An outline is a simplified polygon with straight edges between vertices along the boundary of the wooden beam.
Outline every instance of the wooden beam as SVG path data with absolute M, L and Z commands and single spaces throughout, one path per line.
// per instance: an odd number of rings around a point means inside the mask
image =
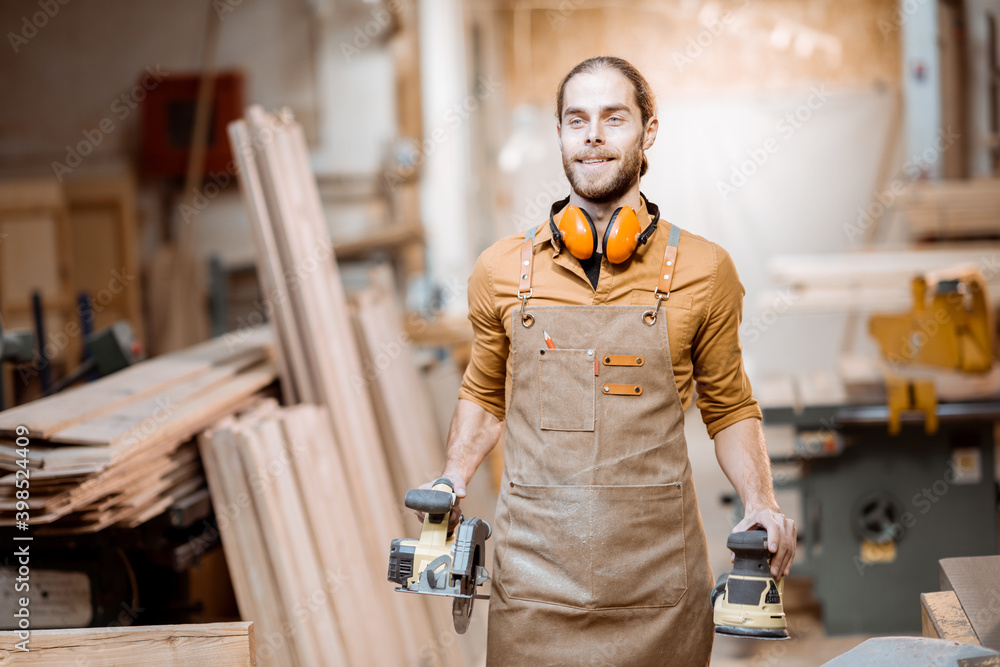
M 187 667 L 191 665 L 211 665 L 215 667 L 251 667 L 257 664 L 254 655 L 254 628 L 251 622 L 226 623 L 43 630 L 31 630 L 28 653 L 15 648 L 19 640 L 14 632 L 0 632 L 0 656 L 3 662 L 34 667 L 63 667 L 67 665 L 85 664 L 94 666 L 133 665 L 141 664 L 148 667 Z
M 923 637 L 936 638 L 962 643 L 980 645 L 979 640 L 954 591 L 944 591 L 921 594 L 922 630 Z

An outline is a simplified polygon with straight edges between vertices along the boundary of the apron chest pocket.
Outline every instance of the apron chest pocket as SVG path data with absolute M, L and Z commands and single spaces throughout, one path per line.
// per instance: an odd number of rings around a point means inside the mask
M 595 350 L 575 349 L 538 350 L 538 376 L 540 419 L 540 428 L 544 430 L 577 431 L 594 431 L 595 423 Z
M 653 485 L 577 486 L 512 485 L 508 498 L 510 519 L 500 583 L 510 597 L 592 610 L 675 606 L 687 590 L 687 575 L 682 487 L 679 483 Z

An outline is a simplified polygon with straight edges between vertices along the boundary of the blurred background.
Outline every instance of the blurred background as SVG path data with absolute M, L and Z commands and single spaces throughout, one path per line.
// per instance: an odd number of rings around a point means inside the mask
M 0 319 L 5 337 L 0 408 L 19 406 L 82 379 L 73 372 L 90 353 L 86 335 L 127 322 L 127 346 L 138 358 L 159 356 L 273 318 L 258 273 L 258 254 L 226 129 L 252 103 L 300 123 L 343 285 L 351 293 L 376 286 L 390 292 L 403 328 L 403 361 L 416 369 L 440 438 L 447 427 L 472 340 L 466 316 L 466 280 L 478 255 L 496 240 L 542 222 L 552 201 L 569 193 L 556 141 L 554 106 L 557 83 L 577 62 L 596 55 L 623 56 L 642 72 L 656 91 L 659 132 L 641 189 L 668 220 L 720 244 L 732 255 L 746 290 L 741 336 L 751 380 L 761 404 L 782 507 L 800 526 L 799 558 L 784 590 L 792 642 L 770 644 L 719 638 L 712 664 L 821 664 L 877 634 L 922 634 L 920 594 L 942 590 L 938 559 L 997 554 L 997 463 L 994 425 L 1000 414 L 994 309 L 1000 294 L 1000 0 L 466 0 L 132 0 L 12 0 L 0 5 L 5 44 L 0 50 Z M 158 593 L 139 623 L 211 620 L 239 616 L 219 547 L 172 568 L 186 593 Z M 716 575 L 730 568 L 725 539 L 741 512 L 696 412 L 687 419 L 689 449 Z M 491 520 L 503 454 L 498 450 L 479 474 L 479 515 Z M 485 651 L 485 602 L 474 614 L 464 653 L 474 662 Z M 984 603 L 988 619 L 1000 619 L 999 592 Z M 145 545 L 128 557 L 149 560 Z M 399 480 L 401 490 L 427 480 Z

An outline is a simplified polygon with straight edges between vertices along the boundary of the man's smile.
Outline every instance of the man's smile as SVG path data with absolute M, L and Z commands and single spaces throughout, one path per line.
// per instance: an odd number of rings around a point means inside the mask
M 604 165 L 612 161 L 615 158 L 602 157 L 604 158 L 586 158 L 577 160 L 578 164 L 582 165 L 585 169 L 592 170 L 600 169 Z

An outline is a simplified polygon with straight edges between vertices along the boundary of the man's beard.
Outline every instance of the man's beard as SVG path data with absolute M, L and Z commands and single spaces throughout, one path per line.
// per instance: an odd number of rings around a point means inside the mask
M 606 149 L 584 149 L 569 157 L 563 154 L 562 159 L 564 170 L 573 190 L 582 197 L 588 200 L 600 202 L 617 200 L 626 193 L 639 177 L 642 160 L 642 136 L 632 148 L 621 155 Z M 608 173 L 600 175 L 581 173 L 578 169 L 577 159 L 610 158 L 615 161 L 617 168 Z

